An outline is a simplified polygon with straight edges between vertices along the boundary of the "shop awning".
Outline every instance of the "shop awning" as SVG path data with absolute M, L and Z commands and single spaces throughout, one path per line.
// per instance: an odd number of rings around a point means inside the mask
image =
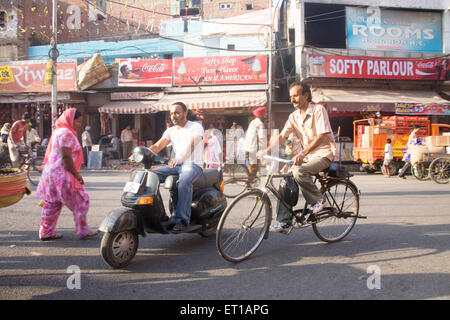
M 189 110 L 204 109 L 223 109 L 243 107 L 255 107 L 265 105 L 267 101 L 267 96 L 265 91 L 248 91 L 244 92 L 214 93 L 203 93 L 181 94 L 170 94 L 165 96 L 157 102 L 152 105 L 158 111 L 167 111 L 172 104 L 176 102 L 184 102 Z
M 122 114 L 144 114 L 153 113 L 157 112 L 153 105 L 155 101 L 142 100 L 138 101 L 128 101 L 122 100 L 124 101 L 112 101 L 107 103 L 98 109 L 99 113 Z
M 347 89 L 327 88 L 312 88 L 312 96 L 314 102 L 326 103 L 331 111 L 348 112 L 373 111 L 382 111 L 395 112 L 395 103 L 411 103 L 434 104 L 446 104 L 449 102 L 444 99 L 436 92 L 431 91 L 407 90 L 377 90 L 368 88 L 364 89 L 360 88 Z

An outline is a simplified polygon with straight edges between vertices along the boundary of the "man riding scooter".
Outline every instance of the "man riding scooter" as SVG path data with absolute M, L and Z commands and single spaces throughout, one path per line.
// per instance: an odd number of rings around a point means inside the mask
M 166 130 L 161 139 L 148 148 L 154 153 L 157 154 L 165 148 L 171 142 L 174 154 L 174 158 L 170 159 L 168 165 L 151 170 L 158 175 L 160 182 L 164 182 L 167 177 L 173 175 L 178 176 L 178 196 L 175 214 L 174 215 L 175 224 L 172 229 L 173 233 L 183 233 L 190 222 L 193 187 L 193 181 L 202 174 L 203 158 L 203 127 L 198 123 L 188 120 L 188 111 L 186 105 L 181 102 L 175 102 L 170 108 L 170 118 L 174 125 Z

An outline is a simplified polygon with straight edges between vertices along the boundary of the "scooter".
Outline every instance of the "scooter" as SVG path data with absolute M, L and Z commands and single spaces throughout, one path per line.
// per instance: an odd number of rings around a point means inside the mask
M 166 213 L 160 192 L 160 181 L 158 175 L 150 170 L 154 164 L 167 164 L 168 160 L 160 157 L 145 147 L 135 147 L 132 157 L 135 162 L 144 164 L 144 169 L 137 170 L 132 173 L 131 178 L 125 185 L 121 198 L 121 202 L 124 207 L 110 212 L 101 223 L 99 230 L 104 233 L 101 243 L 101 254 L 104 261 L 113 268 L 123 268 L 129 265 L 138 250 L 139 239 L 138 235 L 145 236 L 149 233 L 171 234 L 171 229 L 175 223 L 174 216 L 169 217 Z M 215 169 L 203 169 L 203 173 L 193 182 L 194 188 L 191 209 L 191 222 L 184 233 L 198 233 L 202 236 L 206 237 L 214 235 L 219 221 L 227 206 L 227 202 L 223 192 L 223 181 L 222 172 Z M 170 191 L 169 211 L 175 213 L 177 198 L 177 182 L 178 176 L 168 176 L 163 186 Z

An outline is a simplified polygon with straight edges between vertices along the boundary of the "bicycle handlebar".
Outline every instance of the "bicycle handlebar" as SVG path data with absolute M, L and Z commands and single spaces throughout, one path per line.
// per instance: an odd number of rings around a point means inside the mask
M 266 156 L 263 156 L 264 159 L 272 161 L 280 162 L 284 163 L 288 165 L 291 165 L 295 162 L 292 160 L 288 160 L 272 156 L 264 155 Z

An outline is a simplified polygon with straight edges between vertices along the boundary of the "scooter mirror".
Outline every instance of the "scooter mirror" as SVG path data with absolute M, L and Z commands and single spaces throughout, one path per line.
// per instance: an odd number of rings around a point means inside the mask
M 155 154 L 147 148 L 139 146 L 133 150 L 133 153 L 134 161 L 138 163 L 147 162 L 152 158 Z

